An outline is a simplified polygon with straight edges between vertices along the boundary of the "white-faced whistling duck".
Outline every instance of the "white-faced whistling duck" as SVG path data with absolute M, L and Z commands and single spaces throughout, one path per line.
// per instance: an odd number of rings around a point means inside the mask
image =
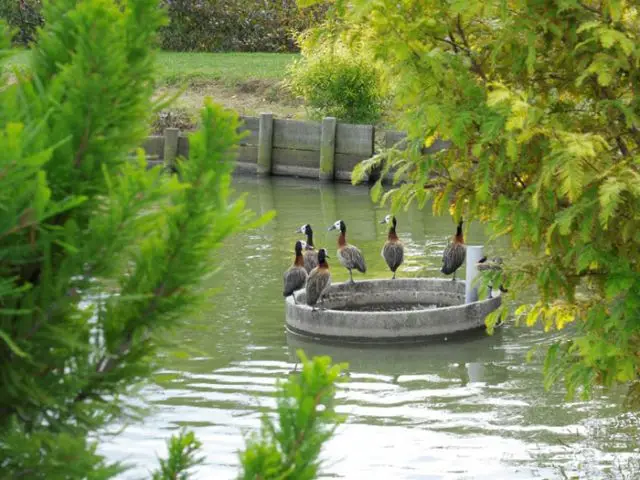
M 496 257 L 488 261 L 488 257 L 484 256 L 477 262 L 476 266 L 479 271 L 501 271 L 503 270 L 502 266 L 503 262 L 502 258 Z M 508 289 L 504 288 L 503 284 L 499 284 L 499 290 L 503 293 L 508 293 Z M 492 298 L 492 294 L 493 284 L 489 284 L 489 289 L 488 298 Z
M 305 224 L 299 228 L 296 232 L 306 235 L 306 247 L 303 255 L 304 261 L 304 267 L 308 274 L 309 272 L 318 265 L 318 252 L 315 250 L 313 242 L 313 232 L 310 224 Z
M 461 218 L 457 226 L 457 230 L 452 242 L 447 246 L 443 253 L 442 261 L 443 263 L 441 270 L 443 274 L 448 275 L 453 273 L 453 281 L 455 281 L 455 274 L 457 269 L 464 263 L 466 256 L 466 249 L 464 242 L 462 230 L 463 221 Z
M 347 243 L 346 238 L 346 224 L 341 220 L 337 220 L 332 226 L 328 228 L 329 231 L 337 229 L 341 231 L 337 241 L 338 246 L 337 255 L 340 262 L 344 267 L 348 269 L 350 277 L 350 283 L 355 283 L 352 276 L 352 269 L 355 269 L 362 273 L 366 273 L 366 264 L 363 256 L 360 250 L 356 247 Z
M 308 275 L 304 267 L 302 250 L 303 246 L 301 241 L 297 241 L 295 245 L 295 259 L 293 264 L 284 274 L 283 279 L 284 285 L 283 296 L 286 297 L 293 295 L 294 303 L 296 302 L 294 292 L 300 289 L 304 288 Z
M 404 256 L 404 246 L 397 236 L 396 229 L 397 222 L 395 216 L 388 215 L 379 223 L 386 224 L 391 223 L 388 234 L 388 237 L 382 249 L 381 254 L 393 274 L 392 279 L 396 279 L 396 271 L 403 262 Z
M 306 301 L 307 305 L 314 307 L 323 296 L 331 284 L 331 274 L 329 270 L 329 266 L 326 260 L 328 257 L 326 249 L 322 248 L 318 250 L 318 266 L 312 270 L 308 277 L 306 285 Z

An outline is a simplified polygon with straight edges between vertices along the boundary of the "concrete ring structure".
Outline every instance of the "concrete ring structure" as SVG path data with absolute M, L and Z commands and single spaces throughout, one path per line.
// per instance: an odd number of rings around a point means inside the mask
M 498 295 L 488 299 L 465 303 L 465 281 L 453 281 L 449 279 L 427 278 L 412 278 L 414 279 L 364 280 L 354 284 L 344 283 L 333 284 L 315 310 L 305 303 L 305 290 L 295 292 L 295 303 L 292 297 L 286 298 L 286 326 L 289 331 L 306 336 L 350 342 L 415 342 L 431 337 L 448 336 L 483 328 L 485 317 L 500 306 L 502 298 Z

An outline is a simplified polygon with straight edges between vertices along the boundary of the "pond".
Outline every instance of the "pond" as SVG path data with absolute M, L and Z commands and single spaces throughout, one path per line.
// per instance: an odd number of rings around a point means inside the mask
M 129 426 L 119 435 L 106 441 L 100 449 L 112 460 L 122 460 L 136 465 L 121 478 L 146 478 L 157 462 L 156 455 L 166 453 L 165 441 L 180 425 L 192 428 L 202 442 L 207 464 L 197 471 L 196 478 L 232 479 L 237 475 L 238 451 L 243 445 L 243 433 L 259 425 L 260 412 L 273 408 L 274 383 L 294 369 L 296 349 L 302 348 L 310 355 L 328 354 L 336 361 L 349 361 L 350 381 L 339 388 L 340 411 L 348 414 L 348 421 L 325 447 L 326 476 L 353 479 L 495 479 L 564 478 L 573 474 L 585 478 L 604 478 L 609 469 L 611 478 L 636 478 L 639 453 L 632 415 L 622 410 L 620 393 L 599 394 L 592 402 L 565 402 L 562 391 L 543 392 L 540 357 L 528 363 L 525 358 L 530 348 L 553 340 L 538 330 L 507 325 L 492 337 L 482 334 L 453 342 L 406 347 L 361 347 L 313 343 L 285 334 L 281 276 L 292 260 L 297 228 L 308 222 L 314 227 L 316 247 L 328 247 L 334 282 L 346 280 L 349 274 L 335 261 L 336 233 L 326 230 L 337 218 L 346 221 L 348 240 L 362 249 L 368 264 L 367 275 L 354 273 L 354 280 L 391 277 L 379 253 L 386 237 L 386 226 L 379 223 L 387 213 L 372 204 L 366 188 L 340 184 L 323 185 L 298 179 L 237 177 L 234 182 L 237 192 L 246 192 L 249 207 L 258 212 L 277 209 L 277 218 L 259 230 L 236 235 L 219 251 L 211 268 L 223 268 L 211 282 L 218 290 L 207 309 L 172 339 L 177 346 L 165 349 L 166 365 L 157 383 L 141 392 L 154 408 L 143 423 Z M 440 276 L 441 252 L 456 228 L 451 218 L 433 218 L 428 209 L 398 214 L 398 234 L 405 243 L 405 261 L 398 276 Z M 482 227 L 472 223 L 465 238 L 469 244 L 482 244 L 487 240 Z

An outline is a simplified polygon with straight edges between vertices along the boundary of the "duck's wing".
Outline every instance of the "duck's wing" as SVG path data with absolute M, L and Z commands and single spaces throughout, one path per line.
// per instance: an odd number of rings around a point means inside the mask
M 316 268 L 312 271 L 307 280 L 306 287 L 306 301 L 308 305 L 314 305 L 318 300 L 320 296 L 331 280 L 331 276 L 328 270 Z
M 362 273 L 366 273 L 366 263 L 363 255 L 361 251 L 356 247 L 352 245 L 348 245 L 343 248 L 341 252 L 346 264 L 349 265 Z
M 318 266 L 318 252 L 314 250 L 306 250 L 303 256 L 305 270 L 309 273 L 316 267 Z
M 387 242 L 383 248 L 382 255 L 390 269 L 394 271 L 403 263 L 404 255 L 404 249 L 403 245 L 399 242 Z
M 465 260 L 466 256 L 466 248 L 462 244 L 452 243 L 447 247 L 443 253 L 443 264 L 441 272 L 445 274 L 450 274 L 457 270 L 462 264 Z
M 292 267 L 286 272 L 284 280 L 284 286 L 283 295 L 287 296 L 291 295 L 294 291 L 298 290 L 304 287 L 307 279 L 307 273 L 305 269 L 300 267 Z

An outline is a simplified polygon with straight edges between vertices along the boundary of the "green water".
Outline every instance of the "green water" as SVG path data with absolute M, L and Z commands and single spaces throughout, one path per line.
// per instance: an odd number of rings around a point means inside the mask
M 303 348 L 308 355 L 325 354 L 350 363 L 350 380 L 339 392 L 340 410 L 350 416 L 324 450 L 327 477 L 354 479 L 477 479 L 564 478 L 562 471 L 585 478 L 639 478 L 638 461 L 640 454 L 633 427 L 637 419 L 621 410 L 619 394 L 601 394 L 591 402 L 565 402 L 561 391 L 545 393 L 542 388 L 539 359 L 527 364 L 524 358 L 529 348 L 552 340 L 539 331 L 508 325 L 493 337 L 477 335 L 467 340 L 410 347 L 362 348 L 312 343 L 285 334 L 281 275 L 291 262 L 296 228 L 308 222 L 314 227 L 316 247 L 329 247 L 334 282 L 348 279 L 347 272 L 335 262 L 336 232 L 327 232 L 327 227 L 340 218 L 348 224 L 348 240 L 362 249 L 369 269 L 366 276 L 354 272 L 355 280 L 390 276 L 379 253 L 386 236 L 385 226 L 378 224 L 387 212 L 372 205 L 366 189 L 343 185 L 324 185 L 300 180 L 237 178 L 235 184 L 237 192 L 247 192 L 249 207 L 261 213 L 276 208 L 278 218 L 258 231 L 246 232 L 230 240 L 215 258 L 222 270 L 213 281 L 221 292 L 211 299 L 211 307 L 176 336 L 177 343 L 196 353 L 185 359 L 167 355 L 165 373 L 174 377 L 142 391 L 154 409 L 143 424 L 129 426 L 123 433 L 103 444 L 102 450 L 111 459 L 124 460 L 137 465 L 121 478 L 145 478 L 156 463 L 156 455 L 165 451 L 164 441 L 180 426 L 190 426 L 203 443 L 207 464 L 198 471 L 197 479 L 229 479 L 237 475 L 237 451 L 242 445 L 242 434 L 258 425 L 260 412 L 273 407 L 274 382 L 294 368 L 296 348 Z M 398 215 L 398 234 L 405 244 L 405 262 L 398 276 L 439 276 L 441 252 L 455 228 L 450 218 L 432 218 L 427 211 L 412 210 Z M 471 224 L 465 240 L 470 244 L 483 244 L 486 239 L 481 226 Z

